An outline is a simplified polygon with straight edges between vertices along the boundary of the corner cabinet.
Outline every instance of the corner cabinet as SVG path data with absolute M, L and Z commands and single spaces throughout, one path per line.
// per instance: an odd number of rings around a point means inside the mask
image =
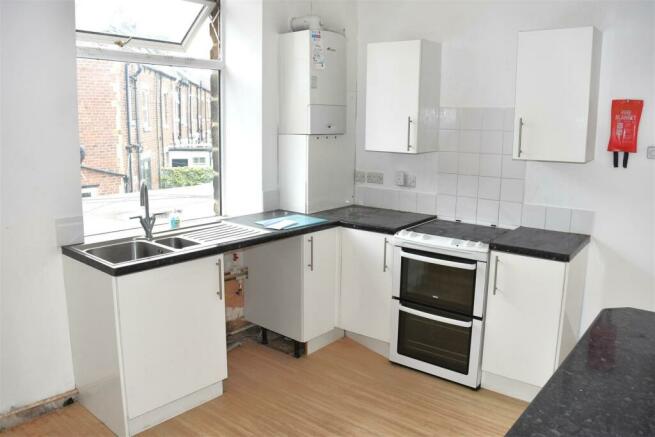
M 341 228 L 341 284 L 338 327 L 350 332 L 362 335 L 388 343 L 390 339 L 392 287 L 392 271 L 391 264 L 393 256 L 393 247 L 389 241 L 390 235 L 360 230 Z
M 529 401 L 547 381 L 577 342 L 580 322 L 588 249 L 584 249 L 569 262 L 561 262 L 493 251 L 490 256 L 490 263 L 483 356 L 483 386 L 499 392 Z
M 245 283 L 244 308 L 244 316 L 246 320 L 299 342 L 306 342 L 330 331 L 335 328 L 335 316 L 337 294 L 338 228 L 333 228 L 296 237 L 292 237 L 256 246 L 245 251 L 243 256 L 244 264 L 248 266 L 249 273 Z
M 439 44 L 424 40 L 370 43 L 367 47 L 365 138 L 365 149 L 369 151 L 393 152 L 412 154 L 436 151 L 440 92 L 441 49 Z
M 593 27 L 518 32 L 518 44 L 513 153 L 513 159 L 583 163 L 593 160 L 594 156 L 600 64 L 601 48 L 601 33 Z
M 217 255 L 117 277 L 111 276 L 68 257 L 64 257 L 64 270 L 75 377 L 80 393 L 79 401 L 115 433 L 120 436 L 136 434 L 222 394 L 222 381 L 227 378 L 227 366 L 223 269 L 223 256 Z

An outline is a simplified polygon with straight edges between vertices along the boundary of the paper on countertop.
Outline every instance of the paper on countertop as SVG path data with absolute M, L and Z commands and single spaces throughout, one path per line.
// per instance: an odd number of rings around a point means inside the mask
M 281 230 L 292 226 L 297 225 L 297 222 L 288 219 L 284 219 L 268 225 L 267 224 L 266 228 L 278 230 Z
M 257 224 L 266 228 L 279 230 L 284 229 L 288 229 L 293 228 L 326 222 L 328 220 L 320 218 L 299 214 L 291 215 L 264 220 L 259 221 L 255 222 Z M 294 222 L 294 224 L 289 224 L 283 228 L 275 228 L 271 226 L 285 220 Z

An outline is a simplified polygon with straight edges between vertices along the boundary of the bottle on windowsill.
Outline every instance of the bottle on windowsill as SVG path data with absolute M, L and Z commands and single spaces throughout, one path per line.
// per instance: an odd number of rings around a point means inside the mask
M 171 229 L 176 229 L 180 227 L 181 219 L 181 211 L 179 210 L 175 210 L 170 214 L 169 219 L 170 230 Z

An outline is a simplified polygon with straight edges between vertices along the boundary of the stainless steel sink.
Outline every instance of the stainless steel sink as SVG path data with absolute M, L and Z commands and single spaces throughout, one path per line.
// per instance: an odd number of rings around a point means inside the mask
M 156 240 L 155 241 L 156 243 L 176 249 L 181 249 L 200 244 L 200 243 L 187 239 L 179 237 L 168 237 Z
M 143 259 L 172 252 L 172 250 L 154 244 L 146 241 L 138 240 L 114 244 L 88 249 L 84 252 L 99 258 L 111 263 L 116 264 Z

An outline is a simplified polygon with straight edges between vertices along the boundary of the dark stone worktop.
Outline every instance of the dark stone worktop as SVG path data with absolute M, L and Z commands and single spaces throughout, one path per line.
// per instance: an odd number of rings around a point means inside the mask
M 399 231 L 436 218 L 436 216 L 431 215 L 355 205 L 319 212 L 311 215 L 313 216 L 338 221 L 340 226 L 389 234 L 394 234 Z
M 511 230 L 501 228 L 463 223 L 443 220 L 434 220 L 414 227 L 411 230 L 415 232 L 464 240 L 479 241 L 488 244 L 495 239 Z
M 588 437 L 621 436 L 655 436 L 655 313 L 631 308 L 604 309 L 559 368 L 506 435 L 512 437 L 573 436 Z
M 339 226 L 349 227 L 377 232 L 392 234 L 406 227 L 436 218 L 434 216 L 375 208 L 355 206 L 350 206 L 326 211 L 313 215 L 327 220 L 323 222 L 284 230 L 276 230 L 266 229 L 266 233 L 228 242 L 212 244 L 205 244 L 185 250 L 160 256 L 149 258 L 130 263 L 114 265 L 102 262 L 85 254 L 75 246 L 62 247 L 63 254 L 100 270 L 113 276 L 119 276 L 227 252 L 241 249 L 281 239 L 305 234 Z M 298 213 L 282 210 L 275 210 L 230 218 L 223 221 L 236 223 L 262 229 L 256 222 Z M 175 235 L 193 231 L 193 228 L 179 230 Z M 105 242 L 111 244 L 119 241 L 114 240 Z
M 558 261 L 568 262 L 591 240 L 589 235 L 571 233 L 524 227 L 520 227 L 516 229 L 499 236 L 492 241 L 490 245 L 490 250 L 513 253 Z

